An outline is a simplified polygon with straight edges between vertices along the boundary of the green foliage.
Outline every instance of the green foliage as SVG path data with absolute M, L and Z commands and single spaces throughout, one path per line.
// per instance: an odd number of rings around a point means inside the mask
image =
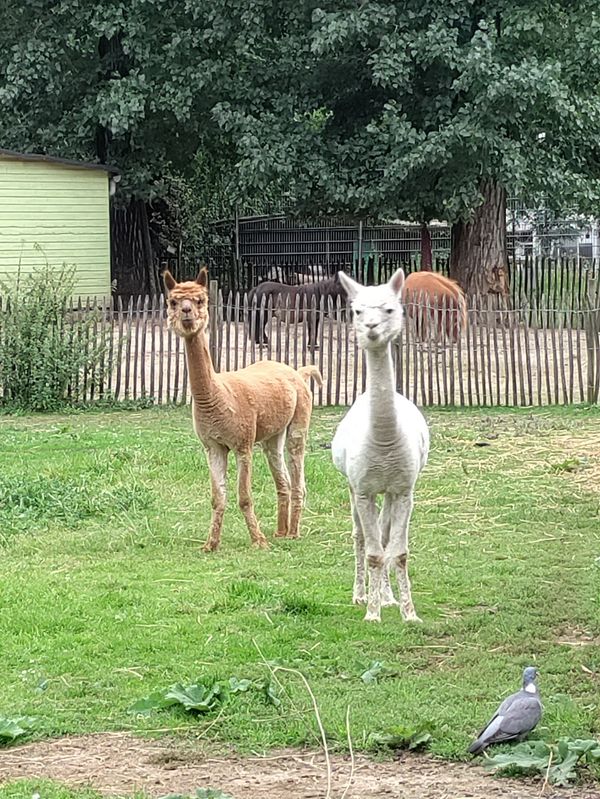
M 220 685 L 215 683 L 208 687 L 199 682 L 185 686 L 179 683 L 173 685 L 165 691 L 157 691 L 131 705 L 129 709 L 130 713 L 142 715 L 158 710 L 180 705 L 186 710 L 200 714 L 209 713 L 221 702 L 223 697 Z
M 13 741 L 31 731 L 34 727 L 35 719 L 28 717 L 22 717 L 8 718 L 0 715 L 0 742 Z
M 590 53 L 600 45 L 600 16 L 593 0 L 566 4 L 565 0 L 495 3 L 460 0 L 450 3 L 414 0 L 402 4 L 369 0 L 358 5 L 347 0 L 316 9 L 310 1 L 288 8 L 289 25 L 275 38 L 265 16 L 262 43 L 271 45 L 269 67 L 248 97 L 220 103 L 213 111 L 224 130 L 236 132 L 241 179 L 249 186 L 268 186 L 277 181 L 309 208 L 425 220 L 435 217 L 454 221 L 467 217 L 481 203 L 480 181 L 488 178 L 531 200 L 544 194 L 549 205 L 595 213 L 600 196 L 600 174 L 597 144 L 600 136 L 600 98 L 596 89 L 600 75 L 600 61 Z M 288 81 L 279 80 L 285 68 L 294 75 Z
M 428 746 L 432 739 L 432 735 L 428 730 L 396 725 L 387 729 L 382 732 L 374 732 L 370 734 L 367 740 L 367 747 L 372 750 L 381 750 L 390 749 L 394 750 L 403 749 L 415 750 L 425 748 Z
M 536 741 L 521 743 L 515 746 L 508 753 L 500 753 L 487 758 L 485 766 L 494 772 L 504 770 L 539 773 L 545 776 L 547 774 L 549 782 L 563 787 L 576 780 L 579 768 L 600 762 L 600 743 L 596 740 L 571 739 L 563 737 L 555 744 L 549 744 L 542 741 Z
M 91 475 L 80 475 L 78 479 L 66 479 L 56 476 L 33 474 L 19 476 L 0 474 L 0 519 L 2 523 L 2 535 L 25 528 L 30 524 L 51 521 L 73 525 L 85 519 L 150 507 L 151 497 L 147 489 L 138 483 L 127 482 L 117 485 L 98 484 Z
M 127 729 L 141 735 L 160 728 L 179 738 L 222 742 L 242 753 L 288 746 L 320 746 L 312 701 L 301 681 L 278 666 L 301 671 L 313 691 L 331 750 L 347 750 L 347 708 L 354 751 L 370 750 L 369 735 L 430 732 L 428 748 L 437 758 L 463 758 L 494 697 L 507 696 L 531 659 L 540 666 L 545 738 L 593 738 L 598 725 L 597 676 L 600 666 L 598 603 L 598 495 L 593 481 L 584 485 L 570 472 L 553 473 L 548 465 L 579 451 L 576 444 L 565 453 L 565 440 L 597 440 L 600 423 L 600 407 L 550 407 L 535 409 L 425 409 L 433 433 L 430 460 L 417 486 L 409 565 L 421 626 L 404 624 L 398 607 L 385 608 L 380 626 L 363 622 L 364 609 L 351 604 L 354 561 L 346 480 L 335 471 L 326 445 L 345 410 L 315 407 L 306 456 L 307 501 L 300 542 L 273 538 L 276 522 L 273 481 L 264 454 L 256 452 L 253 480 L 256 513 L 272 546 L 265 552 L 251 547 L 245 522 L 235 503 L 235 464 L 231 462 L 227 477 L 229 501 L 221 551 L 215 556 L 200 551 L 210 524 L 211 506 L 207 465 L 191 427 L 189 407 L 159 407 L 139 411 L 0 418 L 0 473 L 24 497 L 35 475 L 98 491 L 138 485 L 153 501 L 124 507 L 103 503 L 103 511 L 74 524 L 53 504 L 24 518 L 21 534 L 9 536 L 1 548 L 0 571 L 4 612 L 0 614 L 0 692 L 20 714 L 36 717 L 35 738 Z M 193 713 L 179 704 L 135 714 L 126 712 L 140 697 L 165 692 L 174 683 L 222 687 L 221 699 L 209 713 Z M 377 661 L 385 667 L 368 686 L 360 678 Z M 277 679 L 279 708 L 266 697 L 273 671 Z M 472 443 L 493 435 L 494 447 L 476 448 Z M 311 612 L 288 612 L 306 599 Z M 8 524 L 0 518 L 0 536 Z
M 399 4 L 390 0 L 345 0 L 316 7 L 313 0 L 249 3 L 236 0 L 175 5 L 167 0 L 112 0 L 97 6 L 66 0 L 42 14 L 38 4 L 9 0 L 0 39 L 0 137 L 5 147 L 108 160 L 124 172 L 119 194 L 153 200 L 164 196 L 170 214 L 193 240 L 202 233 L 196 219 L 232 208 L 234 202 L 291 196 L 310 209 L 421 219 L 467 217 L 480 202 L 479 182 L 487 177 L 530 199 L 543 194 L 550 206 L 596 212 L 599 199 L 600 82 L 600 16 L 595 0 L 568 0 L 492 2 L 413 0 Z
M 184 686 L 180 684 L 175 684 L 169 689 L 165 695 L 165 700 L 171 700 L 183 706 L 185 710 L 192 711 L 199 713 L 206 713 L 211 711 L 221 700 L 221 688 L 217 683 L 208 688 L 200 684 L 193 684 L 188 686 Z
M 14 283 L 0 285 L 2 296 L 2 308 L 0 312 L 0 387 L 2 394 L 0 404 L 16 409 L 32 411 L 56 410 L 66 403 L 69 390 L 74 398 L 79 376 L 83 369 L 92 369 L 99 364 L 102 351 L 101 343 L 94 339 L 94 326 L 96 319 L 93 313 L 81 313 L 73 310 L 74 269 L 66 266 L 59 270 L 53 270 L 48 266 L 22 278 L 20 271 Z
M 371 665 L 369 669 L 364 672 L 361 676 L 361 680 L 367 685 L 371 684 L 376 683 L 379 676 L 383 670 L 383 664 L 379 661 L 374 661 Z
M 211 712 L 221 703 L 229 699 L 237 694 L 246 693 L 252 688 L 258 689 L 263 695 L 267 703 L 279 708 L 282 704 L 277 687 L 273 681 L 269 679 L 250 680 L 231 677 L 225 689 L 218 683 L 213 683 L 208 687 L 199 682 L 185 686 L 179 683 L 172 685 L 169 689 L 155 692 L 137 701 L 129 707 L 128 712 L 138 715 L 146 715 L 154 711 L 179 706 L 185 710 L 200 714 L 205 714 Z

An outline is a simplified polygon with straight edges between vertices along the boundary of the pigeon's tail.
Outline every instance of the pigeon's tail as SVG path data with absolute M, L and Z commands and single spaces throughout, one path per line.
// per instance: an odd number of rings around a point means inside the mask
M 480 737 L 474 741 L 469 748 L 469 753 L 476 755 L 482 753 L 488 744 L 488 743 Z

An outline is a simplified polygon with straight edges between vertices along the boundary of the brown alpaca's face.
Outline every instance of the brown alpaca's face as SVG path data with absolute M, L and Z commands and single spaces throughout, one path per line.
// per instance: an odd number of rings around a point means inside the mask
M 196 280 L 177 283 L 169 272 L 165 272 L 164 280 L 167 291 L 167 314 L 168 326 L 178 335 L 185 338 L 191 338 L 207 328 L 209 319 L 208 310 L 208 295 L 207 286 L 208 280 L 206 270 L 202 269 Z

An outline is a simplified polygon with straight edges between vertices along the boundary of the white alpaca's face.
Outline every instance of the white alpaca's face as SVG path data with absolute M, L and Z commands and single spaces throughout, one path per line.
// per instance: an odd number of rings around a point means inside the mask
M 353 324 L 359 346 L 364 349 L 373 349 L 385 347 L 401 333 L 403 322 L 403 311 L 400 299 L 400 295 L 404 279 L 403 271 L 399 269 L 392 278 L 389 283 L 379 286 L 364 287 L 340 273 L 340 279 L 350 298 L 353 312 Z

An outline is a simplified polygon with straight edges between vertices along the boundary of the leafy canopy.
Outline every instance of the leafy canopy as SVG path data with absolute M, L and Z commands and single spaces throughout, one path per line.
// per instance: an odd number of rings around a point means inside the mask
M 5 147 L 111 161 L 124 171 L 123 189 L 143 199 L 167 192 L 165 177 L 193 175 L 199 161 L 219 164 L 228 197 L 256 197 L 275 188 L 314 210 L 455 220 L 466 216 L 479 201 L 479 183 L 488 177 L 527 199 L 545 194 L 549 204 L 593 212 L 600 201 L 600 15 L 594 0 L 443 0 L 409 0 L 399 3 L 376 0 L 280 0 L 182 0 L 112 0 L 96 5 L 67 0 L 10 0 L 0 35 L 0 139 Z
M 241 154 L 240 165 L 245 182 L 257 186 L 280 180 L 308 205 L 328 210 L 406 216 L 419 220 L 465 218 L 478 203 L 481 179 L 492 179 L 526 199 L 546 195 L 550 204 L 592 212 L 600 201 L 600 95 L 597 88 L 600 76 L 600 18 L 596 3 L 564 0 L 489 3 L 461 0 L 394 3 L 369 0 L 360 3 L 339 1 L 331 3 L 304 2 L 294 14 L 276 49 L 278 62 L 268 65 L 262 98 L 245 104 L 221 103 L 215 111 L 222 126 L 235 132 Z M 285 68 L 292 70 L 287 81 L 280 78 Z

